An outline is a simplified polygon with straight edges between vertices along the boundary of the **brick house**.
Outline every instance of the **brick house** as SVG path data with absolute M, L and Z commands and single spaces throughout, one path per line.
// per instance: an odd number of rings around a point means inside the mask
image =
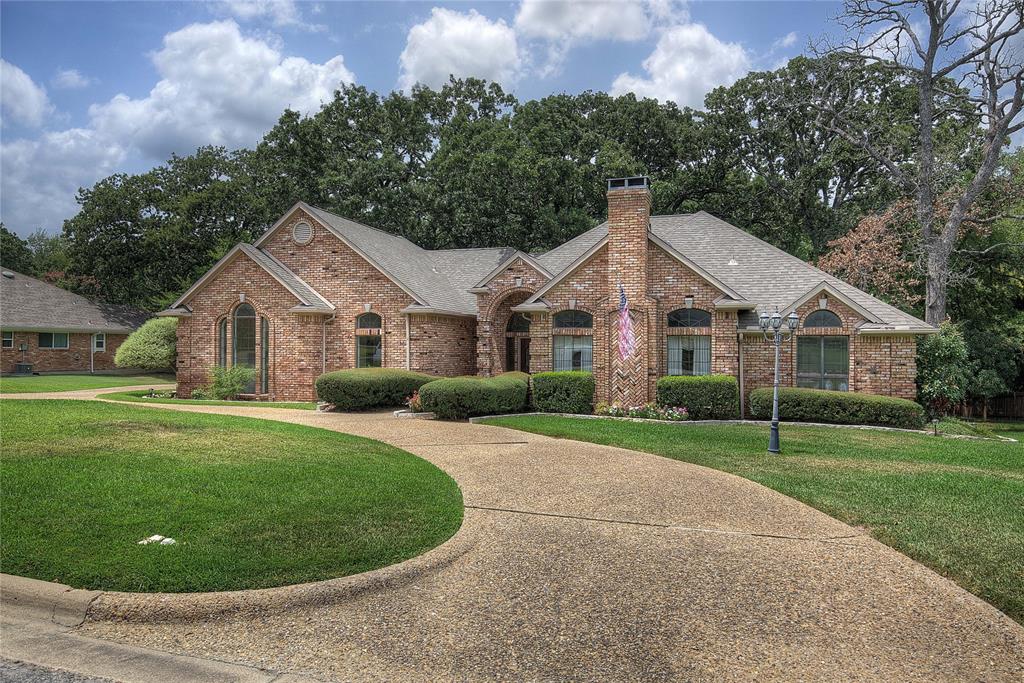
M 649 184 L 645 177 L 609 180 L 608 221 L 546 253 L 533 256 L 511 248 L 424 250 L 401 238 L 299 202 L 253 244 L 238 245 L 161 315 L 178 316 L 178 383 L 182 396 L 207 381 L 211 366 L 239 363 L 258 369 L 251 391 L 257 398 L 312 399 L 314 378 L 326 370 L 377 366 L 410 369 L 440 375 L 491 375 L 511 369 L 530 371 L 582 369 L 595 372 L 598 401 L 641 403 L 653 399 L 655 380 L 662 375 L 723 373 L 738 376 L 744 399 L 752 389 L 771 385 L 773 353 L 756 324 L 760 311 L 798 312 L 801 326 L 782 354 L 783 384 L 914 397 L 916 337 L 935 332 L 933 327 L 706 213 L 651 217 Z M 631 307 L 636 351 L 623 362 L 615 351 L 620 290 Z
M 2 336 L 0 347 L 0 373 L 15 373 L 19 364 L 30 364 L 32 372 L 89 372 L 113 370 L 116 350 L 124 340 L 148 318 L 149 314 L 126 307 L 93 301 L 37 279 L 4 268 L 0 280 L 0 329 Z

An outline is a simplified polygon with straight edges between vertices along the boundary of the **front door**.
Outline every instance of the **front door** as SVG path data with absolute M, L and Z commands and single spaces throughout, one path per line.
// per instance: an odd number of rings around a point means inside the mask
M 530 337 L 519 337 L 519 347 L 518 370 L 525 373 L 530 373 L 530 356 L 529 352 L 530 342 Z

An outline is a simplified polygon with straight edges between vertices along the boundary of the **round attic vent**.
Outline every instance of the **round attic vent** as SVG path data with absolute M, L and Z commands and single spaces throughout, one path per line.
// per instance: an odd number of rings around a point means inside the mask
M 292 236 L 295 243 L 299 245 L 306 245 L 313 239 L 313 229 L 310 223 L 306 221 L 298 221 L 293 227 Z

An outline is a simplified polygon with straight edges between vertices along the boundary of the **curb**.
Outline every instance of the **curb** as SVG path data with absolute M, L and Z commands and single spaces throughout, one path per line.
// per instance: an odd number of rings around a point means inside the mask
M 101 595 L 101 591 L 76 589 L 66 585 L 6 574 L 0 574 L 0 604 L 6 609 L 15 610 L 28 618 L 40 621 L 49 621 L 62 626 L 74 627 L 84 622 L 90 605 Z
M 230 614 L 252 616 L 303 607 L 337 604 L 365 592 L 404 585 L 447 566 L 471 550 L 479 542 L 475 523 L 464 517 L 463 523 L 451 538 L 427 552 L 402 562 L 359 574 L 316 582 L 271 588 L 199 593 L 134 593 L 111 591 L 88 591 L 48 582 L 0 573 L 4 590 L 0 594 L 0 606 L 28 610 L 33 617 L 69 626 L 98 621 L 130 623 L 181 623 L 201 621 Z
M 682 427 L 704 425 L 745 425 L 770 426 L 771 422 L 766 420 L 662 420 L 647 418 L 621 417 L 615 416 L 544 412 L 528 412 L 472 417 L 468 418 L 469 422 L 474 424 L 483 422 L 487 420 L 514 417 L 549 416 L 595 420 L 613 420 L 643 423 L 649 423 Z M 882 431 L 917 434 L 931 436 L 933 432 L 926 430 L 920 430 L 873 425 L 857 425 L 788 421 L 781 421 L 782 425 Z M 995 436 L 989 437 L 970 435 L 946 434 L 939 433 L 940 438 L 993 441 L 1016 443 L 1019 441 L 1009 437 Z

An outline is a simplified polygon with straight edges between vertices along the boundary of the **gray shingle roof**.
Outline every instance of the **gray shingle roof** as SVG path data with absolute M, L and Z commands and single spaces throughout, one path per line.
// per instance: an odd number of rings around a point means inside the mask
M 702 210 L 698 213 L 651 217 L 651 231 L 678 252 L 733 289 L 746 300 L 757 305 L 757 311 L 781 309 L 791 304 L 823 281 L 874 315 L 880 321 L 863 324 L 864 329 L 904 326 L 919 328 L 928 327 L 926 323 L 842 281 L 732 225 Z M 536 258 L 556 276 L 607 235 L 607 223 L 603 223 L 564 244 Z
M 37 279 L 4 268 L 4 273 L 11 273 L 13 277 L 0 276 L 0 326 L 5 330 L 73 331 L 84 332 L 127 333 L 137 329 L 151 314 L 128 307 L 93 301 Z
M 477 314 L 475 296 L 468 291 L 482 277 L 497 266 L 513 250 L 509 248 L 492 248 L 428 251 L 401 237 L 344 218 L 318 208 L 302 204 L 304 208 L 347 240 L 358 252 L 377 266 L 423 305 L 435 309 L 468 315 Z

